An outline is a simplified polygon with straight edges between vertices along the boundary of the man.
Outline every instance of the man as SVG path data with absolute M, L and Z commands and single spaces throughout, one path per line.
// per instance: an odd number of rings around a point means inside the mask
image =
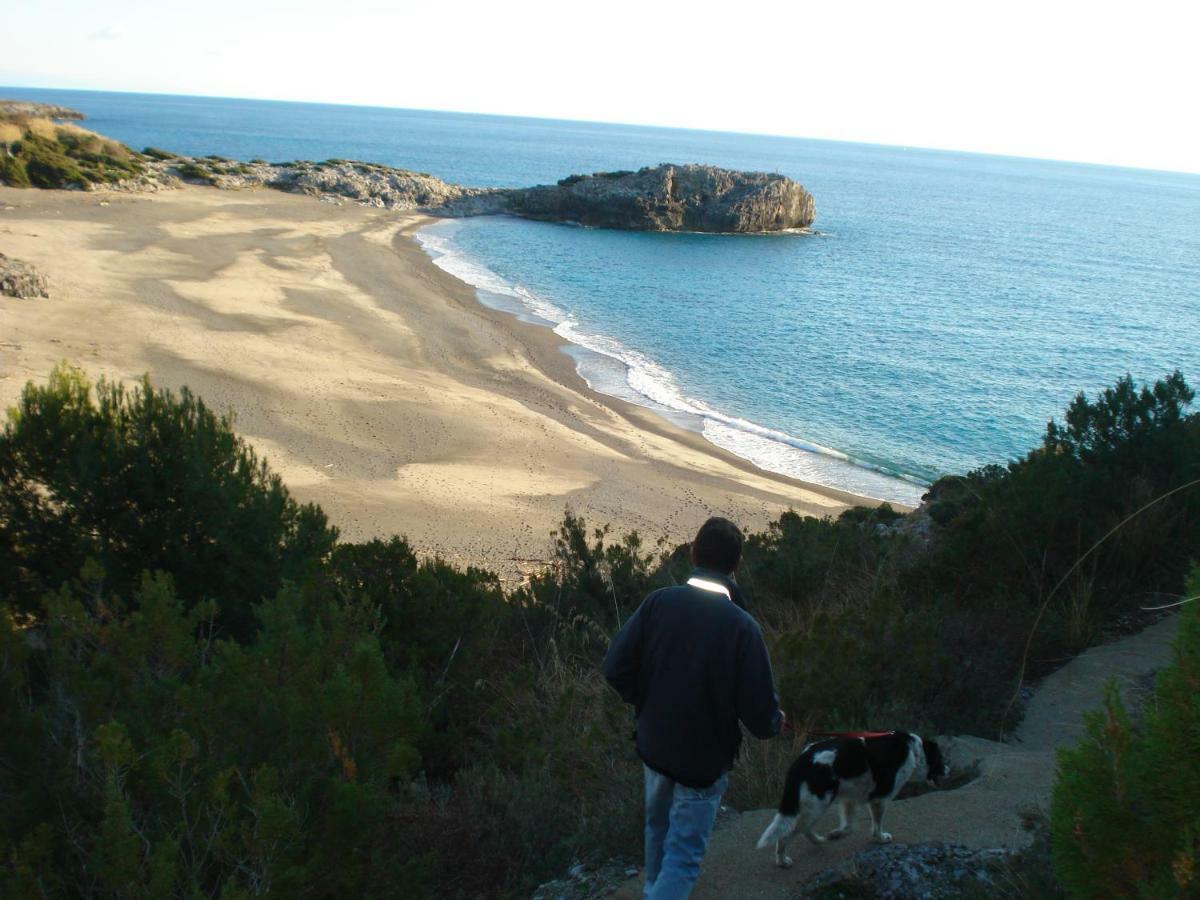
M 743 536 L 733 522 L 713 517 L 703 524 L 692 544 L 691 557 L 695 569 L 686 584 L 659 590 L 649 595 L 616 635 L 603 662 L 603 674 L 625 701 L 634 705 L 637 717 L 636 746 L 645 768 L 645 896 L 657 900 L 686 899 L 698 874 L 728 777 L 741 741 L 739 719 L 753 735 L 763 740 L 779 733 L 784 721 L 761 628 L 741 607 L 740 594 L 733 577 L 741 558 Z

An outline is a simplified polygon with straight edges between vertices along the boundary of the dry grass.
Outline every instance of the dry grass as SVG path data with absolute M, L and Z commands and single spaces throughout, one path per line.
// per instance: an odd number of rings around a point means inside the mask
M 14 123 L 8 122 L 0 122 L 0 144 L 9 145 L 20 140 L 23 135 L 22 129 Z
M 110 156 L 121 159 L 129 159 L 131 156 L 129 149 L 119 142 L 106 138 L 101 140 L 102 151 Z
M 57 140 L 57 135 L 58 127 L 51 120 L 43 118 L 31 118 L 24 121 L 25 130 L 32 135 L 50 140 Z
M 61 140 L 65 138 L 88 150 L 97 149 L 104 143 L 103 139 L 95 133 L 77 126 L 69 124 L 56 126 L 56 139 Z
M 59 141 L 66 140 L 75 142 L 82 148 L 90 152 L 101 152 L 112 156 L 127 157 L 129 152 L 122 144 L 116 141 L 102 136 L 94 132 L 72 124 L 57 125 L 57 133 Z
M 808 732 L 811 722 L 801 722 L 791 726 L 778 738 L 762 742 L 749 736 L 744 740 L 738 761 L 732 772 L 725 802 L 737 809 L 773 808 L 777 806 L 788 769 L 810 740 Z
M 120 142 L 110 139 L 91 131 L 72 124 L 57 125 L 58 139 L 62 142 L 73 143 L 86 152 L 96 153 L 106 155 L 118 159 L 127 160 L 131 157 L 128 149 Z

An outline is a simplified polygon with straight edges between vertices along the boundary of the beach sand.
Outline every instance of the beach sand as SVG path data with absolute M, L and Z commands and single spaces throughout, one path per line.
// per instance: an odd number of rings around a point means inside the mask
M 553 332 L 481 306 L 472 288 L 438 269 L 410 237 L 425 218 L 265 190 L 234 191 L 189 187 L 146 195 L 0 189 L 0 251 L 33 264 L 51 279 L 49 300 L 0 299 L 0 408 L 13 405 L 27 381 L 44 382 L 54 365 L 65 359 L 91 376 L 132 381 L 147 372 L 158 387 L 188 386 L 214 408 L 235 413 L 237 430 L 264 456 L 299 500 L 319 503 L 347 540 L 403 534 L 419 553 L 494 569 L 510 584 L 549 557 L 552 533 L 568 507 L 592 525 L 611 524 L 616 534 L 635 528 L 648 541 L 686 542 L 706 516 L 720 513 L 755 531 L 790 507 L 803 514 L 835 516 L 861 498 L 764 472 L 644 409 L 590 392 Z

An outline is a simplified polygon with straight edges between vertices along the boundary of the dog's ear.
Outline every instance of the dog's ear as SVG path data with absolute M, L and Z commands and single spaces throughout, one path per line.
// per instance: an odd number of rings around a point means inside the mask
M 927 765 L 927 780 L 935 784 L 949 774 L 949 768 L 938 744 L 934 740 L 922 739 L 922 747 Z

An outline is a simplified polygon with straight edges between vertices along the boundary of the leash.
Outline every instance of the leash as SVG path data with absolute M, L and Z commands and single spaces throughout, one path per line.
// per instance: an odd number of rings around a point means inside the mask
M 845 731 L 841 732 L 831 731 L 815 731 L 809 730 L 804 732 L 807 737 L 847 739 L 867 739 L 883 737 L 894 734 L 894 731 Z M 790 719 L 784 723 L 783 732 L 793 732 L 797 730 Z

